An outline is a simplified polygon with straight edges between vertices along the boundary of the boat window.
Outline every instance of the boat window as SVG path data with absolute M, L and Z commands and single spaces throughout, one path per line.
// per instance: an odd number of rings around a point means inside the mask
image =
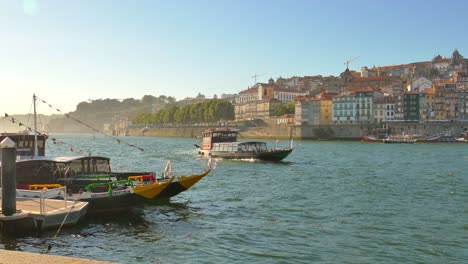
M 44 148 L 44 142 L 46 141 L 42 140 L 39 140 L 38 138 L 37 143 L 38 148 Z
M 70 163 L 70 168 L 72 175 L 81 174 L 85 173 L 84 172 L 84 167 L 82 161 L 83 160 L 75 160 Z
M 92 171 L 92 160 L 87 159 L 85 160 L 84 161 L 85 164 L 84 164 L 86 168 L 86 173 L 91 173 Z
M 99 159 L 95 160 L 95 172 L 102 173 L 110 173 L 110 166 L 107 160 L 104 160 Z

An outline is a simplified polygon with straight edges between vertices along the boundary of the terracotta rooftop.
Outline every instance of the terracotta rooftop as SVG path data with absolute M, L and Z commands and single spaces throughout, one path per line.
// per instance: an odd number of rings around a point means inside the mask
M 367 87 L 359 86 L 350 86 L 352 87 L 348 87 L 344 90 L 351 92 L 371 92 L 376 90 L 368 86 Z
M 300 95 L 302 96 L 297 96 L 295 99 L 298 101 L 304 101 L 309 100 L 315 98 L 314 96 L 308 95 Z
M 340 94 L 334 97 L 334 98 L 347 97 L 355 97 L 355 93 L 351 93 L 349 94 Z
M 366 77 L 354 78 L 349 81 L 352 82 L 358 82 L 375 81 L 380 81 L 387 80 L 391 77 L 387 76 L 378 76 L 376 77 Z
M 429 88 L 424 90 L 420 93 L 425 94 L 435 94 L 435 89 L 433 88 Z
M 245 94 L 252 93 L 256 93 L 258 92 L 258 88 L 251 88 L 240 92 L 239 94 Z

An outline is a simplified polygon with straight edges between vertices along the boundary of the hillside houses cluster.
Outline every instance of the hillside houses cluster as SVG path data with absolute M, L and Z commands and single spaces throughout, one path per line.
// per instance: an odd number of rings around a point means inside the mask
M 318 125 L 368 123 L 397 122 L 407 121 L 416 122 L 435 121 L 444 122 L 468 120 L 466 102 L 468 91 L 468 61 L 456 49 L 450 58 L 446 58 L 439 55 L 428 61 L 398 65 L 386 66 L 362 67 L 360 72 L 347 69 L 338 76 L 330 76 L 326 77 L 318 76 L 293 77 L 288 79 L 280 78 L 276 80 L 270 79 L 268 83 L 257 83 L 252 87 L 239 93 L 235 100 L 235 120 L 242 120 L 263 119 L 271 117 L 275 108 L 280 104 L 284 103 L 295 102 L 294 124 Z

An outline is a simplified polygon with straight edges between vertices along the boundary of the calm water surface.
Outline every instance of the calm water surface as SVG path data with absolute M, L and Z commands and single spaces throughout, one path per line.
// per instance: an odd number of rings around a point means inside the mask
M 216 169 L 192 188 L 164 203 L 142 205 L 133 211 L 119 217 L 88 218 L 76 227 L 62 229 L 55 238 L 56 229 L 35 236 L 13 237 L 0 234 L 0 248 L 32 252 L 44 252 L 47 246 L 51 246 L 48 254 L 80 257 L 124 263 L 468 263 L 468 144 L 443 143 L 415 145 L 326 141 L 296 141 L 294 152 L 282 163 L 270 163 L 239 161 L 219 161 Z M 104 155 L 112 158 L 112 166 L 114 171 L 133 170 L 161 171 L 168 159 L 172 161 L 175 172 L 202 172 L 207 161 L 197 157 L 193 146 L 195 139 L 132 137 L 122 137 L 119 145 L 115 139 L 103 136 L 59 134 L 52 136 L 66 144 L 53 144 L 49 141 L 48 155 L 75 155 L 81 149 L 90 151 L 94 155 Z M 127 143 L 145 148 L 144 152 L 128 146 Z M 279 142 L 285 147 L 289 142 Z

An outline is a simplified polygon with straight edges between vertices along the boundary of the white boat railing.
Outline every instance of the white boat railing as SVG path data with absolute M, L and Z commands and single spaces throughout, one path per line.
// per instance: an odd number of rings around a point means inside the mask
M 67 190 L 65 186 L 49 189 L 45 188 L 38 190 L 30 190 L 16 189 L 16 197 L 25 200 L 30 200 L 39 199 L 39 208 L 40 214 L 45 214 L 46 210 L 45 211 L 46 203 L 47 199 L 59 197 L 63 199 L 64 203 L 64 207 L 67 207 Z M 0 199 L 1 197 L 1 187 L 0 189 Z M 56 200 L 58 199 L 53 199 Z
M 62 199 L 63 198 L 65 209 L 67 206 L 67 193 L 66 186 L 62 186 L 60 187 L 51 189 L 45 188 L 42 189 L 38 191 L 30 191 L 31 192 L 39 192 L 40 209 L 40 213 L 43 214 L 47 213 L 46 212 L 45 207 L 46 203 L 46 199 L 50 199 L 49 198 L 47 194 L 51 192 L 54 192 L 59 191 L 59 195 Z M 25 191 L 29 191 L 30 190 L 23 190 Z

